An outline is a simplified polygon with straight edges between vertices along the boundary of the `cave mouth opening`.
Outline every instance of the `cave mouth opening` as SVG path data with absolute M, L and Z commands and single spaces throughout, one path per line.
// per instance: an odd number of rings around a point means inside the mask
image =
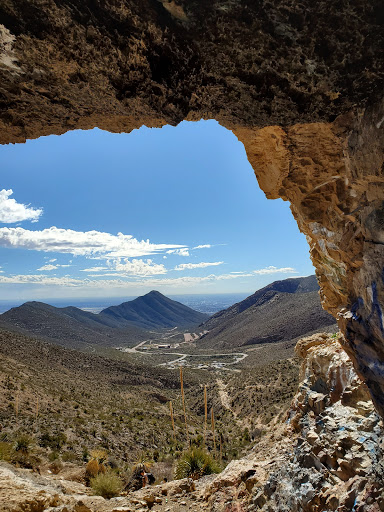
M 60 136 L 46 136 L 26 143 L 1 147 L 3 170 L 0 203 L 0 221 L 1 285 L 7 298 L 15 302 L 29 300 L 60 300 L 67 302 L 74 298 L 134 297 L 156 288 L 168 295 L 205 294 L 240 294 L 243 298 L 272 281 L 312 274 L 313 268 L 309 258 L 306 240 L 299 231 L 286 202 L 267 200 L 258 186 L 242 144 L 232 132 L 212 121 L 182 122 L 176 127 L 169 126 L 153 129 L 143 127 L 128 134 L 114 134 L 97 129 L 86 131 L 72 131 Z

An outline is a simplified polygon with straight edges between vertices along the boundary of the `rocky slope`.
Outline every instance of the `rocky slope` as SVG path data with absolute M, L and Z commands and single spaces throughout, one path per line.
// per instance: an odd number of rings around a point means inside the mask
M 334 318 L 322 309 L 318 292 L 319 288 L 315 275 L 303 278 L 289 279 L 274 282 L 256 292 L 242 301 L 226 309 L 215 314 L 202 325 L 202 329 L 210 331 L 199 343 L 199 347 L 210 348 L 227 348 L 290 341 L 327 327 L 337 330 Z
M 89 489 L 60 477 L 34 477 L 27 471 L 20 471 L 4 464 L 0 464 L 0 487 L 3 499 L 0 510 L 17 512 L 48 509 L 54 512 L 127 512 L 135 510 L 171 511 L 204 509 L 216 512 L 254 511 L 271 512 L 316 512 L 333 511 L 378 512 L 384 508 L 384 497 L 382 493 L 384 470 L 382 459 L 382 422 L 374 409 L 366 387 L 357 376 L 349 359 L 336 339 L 324 334 L 318 334 L 298 342 L 297 353 L 302 359 L 302 381 L 285 423 L 276 423 L 256 445 L 254 449 L 245 459 L 231 462 L 221 474 L 205 477 L 194 484 L 185 480 L 148 488 L 108 501 L 89 495 Z
M 99 315 L 86 312 L 74 307 L 58 308 L 39 302 L 27 302 L 0 315 L 0 326 L 5 329 L 20 332 L 27 335 L 32 335 L 66 347 L 89 351 L 93 351 L 95 347 L 131 346 L 148 338 L 147 332 L 134 326 L 127 326 L 123 329 L 118 329 L 111 327 L 99 320 Z
M 336 339 L 317 334 L 299 342 L 296 351 L 303 360 L 301 371 L 302 380 L 285 425 L 268 434 L 245 460 L 230 463 L 226 470 L 210 483 L 203 492 L 211 511 L 234 510 L 273 512 L 291 512 L 354 511 L 363 512 L 384 510 L 383 486 L 384 468 L 382 460 L 382 422 L 375 411 L 366 386 L 357 376 L 350 360 Z M 225 508 L 231 499 L 236 502 L 233 507 Z

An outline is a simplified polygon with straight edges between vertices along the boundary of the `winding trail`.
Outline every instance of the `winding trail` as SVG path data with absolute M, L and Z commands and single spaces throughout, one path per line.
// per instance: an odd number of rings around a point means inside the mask
M 218 370 L 227 370 L 237 372 L 242 370 L 227 367 L 237 364 L 249 355 L 245 353 L 236 352 L 230 353 L 200 354 L 187 354 L 175 352 L 170 352 L 156 351 L 156 354 L 163 355 L 175 355 L 177 358 L 158 365 L 173 369 L 179 363 L 189 358 L 210 358 L 214 361 L 209 365 Z M 154 343 L 157 341 L 163 342 L 177 334 L 172 334 L 168 336 L 164 336 L 159 339 L 151 339 L 145 340 L 132 347 L 118 348 L 118 349 L 128 353 L 139 353 L 145 355 L 153 355 L 153 352 L 138 350 L 141 348 L 148 342 Z M 233 361 L 216 363 L 218 362 L 214 360 L 217 357 L 233 357 Z M 177 343 L 171 348 L 177 348 L 184 344 L 190 344 L 187 342 L 180 342 L 182 343 Z M 223 387 L 221 389 L 225 390 L 225 384 L 221 381 Z
M 221 379 L 217 378 L 216 381 L 217 387 L 218 389 L 218 393 L 222 406 L 229 411 L 233 415 L 234 419 L 238 424 L 242 426 L 242 422 L 239 418 L 237 414 L 233 409 L 231 405 L 231 402 L 230 397 L 226 389 L 227 385 Z

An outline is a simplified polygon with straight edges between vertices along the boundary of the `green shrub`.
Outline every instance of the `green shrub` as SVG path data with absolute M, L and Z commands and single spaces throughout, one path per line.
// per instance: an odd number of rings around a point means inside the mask
M 6 442 L 0 442 L 0 460 L 9 461 L 11 460 L 12 452 L 12 446 L 10 443 Z
M 62 433 L 52 434 L 52 435 L 47 432 L 44 432 L 44 433 L 40 435 L 39 441 L 39 445 L 42 447 L 47 448 L 49 447 L 53 450 L 57 450 L 61 449 L 64 444 L 65 444 L 67 440 L 65 435 Z
M 214 460 L 212 456 L 200 448 L 192 448 L 192 449 L 184 453 L 179 460 L 176 466 L 175 473 L 175 479 L 189 478 L 198 479 L 205 475 L 207 475 L 220 472 L 220 465 Z
M 113 471 L 109 471 L 105 473 L 100 473 L 95 477 L 90 479 L 90 484 L 95 494 L 103 497 L 107 499 L 114 497 L 119 495 L 122 489 L 122 481 Z
M 28 455 L 30 451 L 31 447 L 33 441 L 32 440 L 28 435 L 22 434 L 16 438 L 15 442 L 14 451 L 19 452 L 23 455 Z

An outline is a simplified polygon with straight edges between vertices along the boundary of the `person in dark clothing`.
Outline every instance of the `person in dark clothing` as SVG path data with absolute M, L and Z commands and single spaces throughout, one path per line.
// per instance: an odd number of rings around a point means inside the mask
M 154 484 L 155 480 L 155 478 L 153 474 L 151 473 L 146 473 L 146 475 L 148 480 L 148 484 L 150 485 Z

